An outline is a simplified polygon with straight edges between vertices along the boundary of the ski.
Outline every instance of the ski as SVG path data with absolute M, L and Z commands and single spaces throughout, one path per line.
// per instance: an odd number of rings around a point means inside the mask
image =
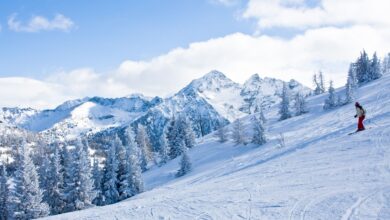
M 360 132 L 371 129 L 373 127 L 369 127 L 364 130 L 351 132 L 352 133 L 348 133 L 348 135 L 352 135 L 357 133 Z

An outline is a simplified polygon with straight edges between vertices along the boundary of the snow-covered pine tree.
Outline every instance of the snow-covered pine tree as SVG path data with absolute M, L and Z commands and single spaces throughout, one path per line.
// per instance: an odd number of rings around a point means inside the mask
M 365 53 L 364 49 L 360 56 L 357 60 L 355 64 L 356 66 L 356 75 L 358 83 L 361 84 L 367 82 L 369 82 L 371 77 L 370 76 L 370 61 L 366 52 Z
M 328 98 L 325 100 L 323 108 L 326 110 L 328 109 L 332 109 L 332 108 L 336 107 L 336 102 L 335 89 L 333 87 L 333 81 L 330 81 L 328 92 L 329 94 Z
M 355 99 L 355 92 L 357 88 L 357 82 L 355 68 L 355 64 L 351 63 L 349 68 L 346 86 L 346 98 L 345 103 L 350 103 L 354 101 Z
M 252 120 L 253 126 L 253 132 L 252 143 L 258 145 L 262 145 L 266 143 L 267 141 L 265 135 L 265 131 L 264 126 L 262 120 L 255 115 L 254 115 Z
M 264 110 L 262 107 L 259 113 L 259 118 L 262 122 L 264 125 L 267 121 L 267 120 L 264 114 Z
M 42 152 L 41 159 L 42 162 L 40 167 L 38 169 L 40 188 L 43 189 L 43 201 L 47 203 L 51 209 L 51 204 L 50 189 L 52 185 L 52 165 L 51 167 L 52 157 L 51 152 Z
M 174 115 L 169 121 L 166 128 L 167 129 L 166 134 L 167 138 L 168 150 L 169 148 L 168 154 L 171 160 L 172 159 L 173 159 L 180 155 L 178 149 L 177 151 L 177 146 L 176 142 L 178 134 L 176 123 L 176 118 Z
M 389 74 L 390 72 L 390 53 L 388 53 L 384 58 L 382 62 L 381 68 L 382 70 L 382 75 Z
M 65 147 L 64 145 L 61 152 L 63 168 L 63 183 L 64 191 L 62 197 L 65 203 L 65 207 L 61 211 L 61 213 L 73 211 L 73 208 L 68 206 L 73 200 L 75 196 L 74 194 L 75 182 L 76 181 L 75 168 L 73 163 L 74 159 L 73 156 L 75 156 L 71 153 L 71 149 L 69 149 L 68 143 L 65 143 Z
M 46 173 L 48 182 L 47 188 L 45 188 L 45 200 L 48 204 L 50 208 L 50 214 L 60 214 L 65 207 L 65 203 L 63 200 L 63 195 L 64 191 L 63 184 L 63 172 L 62 174 L 63 168 L 61 162 L 60 153 L 58 148 L 56 147 L 53 152 L 53 154 L 50 158 L 50 162 L 49 166 L 48 173 Z
M 192 129 L 191 123 L 190 122 L 185 115 L 180 115 L 179 117 L 175 118 L 173 118 L 168 127 L 167 140 L 168 138 L 169 154 L 170 158 L 173 159 L 182 154 L 180 144 L 183 139 L 185 143 L 185 144 L 188 148 L 192 148 L 195 144 L 195 135 Z
M 95 205 L 100 206 L 104 205 L 103 201 L 102 186 L 102 173 L 99 167 L 99 162 L 97 158 L 94 158 L 93 160 L 92 175 L 94 182 L 94 191 L 96 192 L 96 196 L 94 200 L 91 202 Z
M 141 165 L 142 171 L 146 171 L 148 169 L 148 165 L 153 159 L 153 157 L 150 142 L 149 138 L 144 126 L 140 124 L 139 123 L 137 131 L 136 140 L 138 146 L 141 150 Z
M 107 155 L 105 162 L 103 180 L 103 188 L 104 204 L 112 204 L 118 202 L 120 197 L 117 186 L 119 181 L 118 181 L 117 177 L 118 167 L 118 162 L 116 156 L 116 148 L 115 146 L 111 146 L 108 150 Z
M 68 158 L 73 161 L 67 161 L 66 163 L 68 167 L 66 167 L 66 176 L 67 176 L 65 185 L 66 202 L 66 206 L 65 210 L 70 211 L 81 210 L 92 206 L 92 200 L 96 197 L 96 193 L 94 190 L 94 186 L 91 169 L 91 166 L 87 148 L 80 139 L 76 140 L 72 150 L 68 151 Z
M 307 105 L 305 97 L 300 93 L 298 92 L 295 96 L 295 104 L 294 102 L 295 110 L 295 114 L 298 116 L 304 114 L 308 112 L 307 109 Z
M 49 206 L 43 202 L 43 193 L 39 186 L 39 179 L 37 170 L 31 158 L 27 148 L 27 144 L 25 140 L 18 150 L 17 163 L 17 169 L 15 173 L 14 182 L 15 185 L 13 193 L 12 210 L 13 215 L 11 219 L 33 219 L 46 216 L 49 214 Z
M 177 172 L 176 175 L 176 177 L 180 177 L 185 175 L 186 174 L 191 171 L 192 167 L 192 166 L 189 155 L 188 154 L 188 149 L 185 144 L 184 139 L 180 144 L 182 155 L 180 162 L 180 168 Z
M 313 83 L 315 87 L 314 92 L 315 95 L 318 95 L 322 93 L 321 87 L 317 77 L 317 74 L 314 74 L 313 77 Z
M 221 143 L 223 143 L 227 141 L 228 139 L 227 129 L 226 126 L 223 126 L 219 128 L 216 132 L 216 136 L 218 137 L 218 141 Z
M 75 149 L 75 153 L 79 155 L 79 172 L 80 190 L 79 202 L 78 207 L 77 205 L 78 210 L 86 208 L 91 206 L 92 204 L 93 199 L 96 197 L 96 193 L 94 189 L 94 184 L 92 176 L 92 172 L 91 161 L 89 157 L 88 147 L 88 143 L 85 139 L 85 145 L 80 139 L 77 144 Z
M 132 195 L 135 195 L 140 193 L 144 191 L 144 185 L 142 177 L 142 171 L 140 163 L 141 159 L 141 154 L 140 150 L 135 141 L 134 134 L 132 128 L 129 127 L 126 131 L 126 148 L 128 149 L 129 153 L 129 168 L 130 172 L 129 181 L 129 185 L 132 191 Z
M 287 119 L 291 117 L 291 114 L 289 108 L 289 96 L 286 83 L 283 84 L 282 96 L 282 100 L 280 104 L 279 114 L 280 116 L 280 120 L 284 120 Z
M 264 115 L 264 110 L 262 106 L 260 105 L 262 104 L 257 104 L 255 108 L 254 113 L 257 113 L 259 115 L 259 119 L 264 123 L 262 124 L 266 123 L 267 120 L 266 119 Z
M 116 147 L 116 151 L 118 162 L 118 173 L 117 171 L 118 187 L 119 199 L 122 200 L 129 198 L 131 195 L 131 189 L 129 183 L 130 170 L 129 161 L 129 151 L 122 143 L 122 142 L 117 135 L 116 135 L 113 141 L 113 147 Z
M 188 119 L 185 115 L 182 115 L 181 118 L 181 127 L 183 130 L 181 131 L 185 132 L 183 134 L 186 147 L 190 149 L 194 147 L 196 143 L 195 142 L 195 134 L 192 128 L 191 122 Z
M 373 80 L 379 79 L 382 75 L 380 65 L 380 61 L 377 56 L 376 51 L 373 55 L 373 57 L 370 64 L 369 75 L 370 73 L 370 81 Z
M 244 129 L 242 123 L 241 119 L 237 118 L 239 119 L 236 119 L 233 125 L 232 137 L 234 142 L 237 144 L 243 144 L 245 141 Z
M 10 198 L 9 187 L 7 180 L 8 179 L 6 170 L 4 165 L 0 164 L 0 220 L 6 220 L 10 218 L 9 207 Z
M 318 76 L 319 82 L 319 88 L 320 86 L 321 93 L 325 93 L 326 91 L 324 81 L 324 77 L 322 71 L 320 71 Z
M 161 136 L 159 141 L 160 147 L 159 152 L 160 160 L 159 164 L 160 166 L 168 162 L 169 158 L 169 152 L 167 140 L 167 130 L 165 127 L 164 130 Z

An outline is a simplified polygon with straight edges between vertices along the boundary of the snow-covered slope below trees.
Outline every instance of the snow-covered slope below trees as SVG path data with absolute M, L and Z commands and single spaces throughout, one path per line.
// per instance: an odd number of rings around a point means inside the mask
M 216 138 L 211 134 L 198 141 L 199 145 L 189 151 L 193 166 L 192 172 L 180 178 L 173 177 L 178 168 L 178 159 L 171 161 L 161 168 L 156 167 L 145 173 L 144 177 L 148 191 L 125 201 L 109 206 L 92 208 L 82 211 L 49 217 L 48 219 L 385 219 L 390 219 L 390 75 L 359 88 L 357 96 L 359 101 L 367 109 L 366 131 L 352 135 L 347 135 L 356 129 L 355 109 L 352 103 L 329 111 L 323 111 L 322 105 L 326 95 L 311 97 L 308 104 L 309 113 L 283 121 L 277 121 L 277 108 L 273 107 L 266 111 L 268 143 L 260 147 L 252 145 L 236 145 L 230 141 L 223 144 L 218 143 Z M 251 119 L 249 115 L 243 120 L 249 139 L 251 131 Z M 285 138 L 285 147 L 279 147 L 278 140 L 281 133 Z M 343 94 L 343 88 L 336 93 Z

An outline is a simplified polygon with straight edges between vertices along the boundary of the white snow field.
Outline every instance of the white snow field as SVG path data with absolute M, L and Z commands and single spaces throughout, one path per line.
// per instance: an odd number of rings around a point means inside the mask
M 147 191 L 123 202 L 108 206 L 91 208 L 86 210 L 50 217 L 46 219 L 132 219 L 136 220 L 147 219 L 182 219 L 280 219 L 284 220 L 307 219 L 347 220 L 360 219 L 390 219 L 390 74 L 376 81 L 359 88 L 357 98 L 366 109 L 368 114 L 365 123 L 368 130 L 351 135 L 347 135 L 356 129 L 355 109 L 353 103 L 328 111 L 322 110 L 322 104 L 326 94 L 309 98 L 309 113 L 280 122 L 277 121 L 277 107 L 271 108 L 266 112 L 268 143 L 259 147 L 252 145 L 236 145 L 230 141 L 224 144 L 218 143 L 216 137 L 210 135 L 199 141 L 199 145 L 189 151 L 193 166 L 193 171 L 182 178 L 173 178 L 178 166 L 178 159 L 171 161 L 163 167 L 155 167 L 144 174 Z M 285 147 L 279 147 L 277 140 L 281 132 L 285 138 Z M 243 119 L 250 139 L 250 116 Z M 338 93 L 345 93 L 341 88 Z

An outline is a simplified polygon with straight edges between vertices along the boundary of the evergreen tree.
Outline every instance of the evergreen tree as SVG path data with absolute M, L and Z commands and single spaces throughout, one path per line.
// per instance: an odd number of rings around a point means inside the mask
M 75 169 L 73 165 L 73 161 L 74 161 L 73 155 L 70 150 L 68 144 L 66 143 L 62 150 L 62 154 L 63 174 L 63 183 L 64 191 L 62 197 L 65 203 L 65 207 L 61 211 L 61 213 L 66 212 L 74 211 L 74 209 L 72 208 L 67 207 L 67 204 L 72 202 L 74 197 L 73 192 L 74 192 L 73 188 L 75 187 L 74 182 L 76 181 L 75 178 Z
M 177 146 L 179 145 L 176 143 L 179 138 L 178 139 L 179 134 L 176 117 L 174 115 L 173 117 L 169 122 L 167 128 L 167 139 L 168 143 L 169 155 L 170 159 L 173 159 L 180 155 L 180 151 Z
M 376 52 L 375 52 L 371 61 L 370 66 L 370 73 L 369 71 L 370 77 L 370 81 L 373 80 L 379 79 L 382 75 L 380 66 L 380 62 L 377 56 Z
M 224 127 L 220 127 L 216 132 L 216 134 L 218 138 L 220 143 L 223 143 L 227 141 L 228 139 L 227 130 L 226 126 L 222 126 Z
M 160 157 L 160 166 L 168 162 L 169 158 L 169 152 L 167 140 L 167 129 L 164 129 L 164 131 L 161 136 L 159 141 L 160 147 L 159 153 Z
M 266 119 L 264 115 L 264 111 L 263 107 L 259 104 L 257 105 L 256 105 L 254 113 L 257 113 L 259 115 L 260 119 L 264 125 L 265 122 L 266 123 L 267 120 Z
M 295 97 L 295 114 L 298 116 L 304 114 L 308 112 L 307 109 L 307 105 L 306 100 L 304 96 L 298 92 Z
M 118 181 L 117 177 L 118 169 L 118 162 L 116 156 L 116 147 L 111 145 L 109 151 L 108 149 L 107 157 L 105 161 L 103 180 L 103 186 L 104 204 L 111 204 L 115 203 L 119 201 L 120 197 L 117 186 L 119 181 Z
M 38 175 L 37 170 L 26 148 L 26 143 L 24 142 L 18 150 L 17 161 L 17 168 L 14 180 L 15 186 L 13 194 L 13 202 L 12 206 L 13 218 L 18 219 L 32 219 L 47 216 L 49 213 L 49 206 L 43 202 L 43 193 L 39 186 L 39 179 Z
M 92 175 L 94 182 L 94 191 L 96 192 L 96 196 L 94 200 L 91 202 L 94 204 L 100 206 L 104 205 L 103 201 L 102 186 L 102 175 L 101 171 L 99 167 L 99 163 L 97 159 L 95 158 L 94 157 L 92 171 Z
M 43 201 L 47 203 L 48 204 L 50 208 L 51 198 L 49 194 L 50 194 L 50 189 L 52 185 L 52 168 L 51 164 L 52 160 L 52 156 L 50 152 L 47 152 L 42 154 L 42 163 L 38 170 L 40 186 L 41 189 L 46 189 L 44 190 L 43 191 Z
M 131 189 L 129 183 L 130 172 L 129 167 L 130 169 L 129 162 L 129 151 L 122 143 L 118 136 L 116 135 L 114 139 L 114 142 L 113 146 L 117 148 L 116 153 L 117 153 L 118 163 L 118 170 L 117 174 L 118 184 L 118 191 L 120 199 L 121 200 L 123 200 L 129 198 L 132 194 Z
M 390 53 L 388 53 L 385 57 L 382 62 L 382 75 L 389 74 L 390 72 Z
M 183 116 L 180 116 L 179 131 L 182 131 L 181 137 L 184 137 L 184 139 L 186 147 L 190 149 L 194 147 L 195 145 L 195 136 L 191 123 L 185 115 L 181 115 Z
M 63 175 L 62 170 L 63 170 L 61 162 L 60 154 L 58 148 L 55 148 L 52 156 L 48 158 L 50 168 L 48 169 L 46 174 L 48 178 L 47 179 L 47 184 L 44 195 L 45 200 L 49 205 L 51 214 L 60 214 L 64 208 L 65 204 L 63 200 L 63 195 L 64 191 L 63 186 Z
M 358 83 L 361 84 L 367 82 L 368 82 L 371 80 L 370 71 L 370 61 L 366 52 L 363 49 L 363 51 L 358 59 L 355 64 L 356 66 L 356 75 Z
M 135 195 L 140 193 L 144 191 L 144 185 L 142 177 L 142 172 L 140 163 L 141 159 L 141 154 L 139 148 L 136 143 L 134 139 L 134 134 L 131 128 L 126 129 L 127 144 L 127 148 L 129 152 L 129 168 L 130 172 L 129 181 L 129 185 L 132 192 L 131 196 L 132 195 Z
M 354 101 L 355 99 L 355 92 L 357 88 L 357 82 L 355 70 L 354 64 L 350 64 L 346 86 L 346 98 L 345 103 L 350 103 Z
M 324 77 L 322 71 L 320 71 L 319 74 L 318 79 L 319 77 L 319 85 L 321 93 L 325 93 L 326 91 L 324 81 Z
M 232 137 L 233 139 L 236 144 L 243 144 L 245 141 L 244 132 L 242 123 L 241 119 L 237 119 L 234 123 L 233 126 L 233 130 Z
M 317 78 L 317 74 L 314 74 L 313 77 L 313 83 L 315 87 L 314 92 L 315 95 L 318 95 L 322 93 L 321 87 L 319 82 Z
M 333 83 L 331 80 L 330 83 L 328 91 L 329 95 L 327 99 L 326 99 L 323 107 L 325 110 L 330 109 L 336 107 L 336 102 L 335 89 L 333 87 Z
M 180 144 L 181 149 L 182 147 L 181 153 L 182 151 L 182 157 L 180 163 L 180 168 L 176 174 L 177 177 L 179 177 L 183 176 L 192 170 L 192 165 L 190 159 L 188 155 L 188 149 L 185 144 L 183 140 Z
M 9 190 L 9 186 L 7 180 L 7 175 L 6 171 L 5 166 L 0 164 L 0 220 L 5 220 L 9 219 L 10 216 L 8 210 L 9 212 L 9 204 L 10 200 L 9 196 L 10 196 Z
M 313 82 L 315 87 L 314 92 L 315 95 L 319 95 L 320 94 L 325 93 L 326 89 L 325 91 L 324 78 L 322 71 L 319 71 L 318 75 L 316 74 L 314 74 L 313 78 Z
M 261 118 L 259 118 L 262 122 L 264 125 L 267 121 L 267 120 L 264 114 L 264 109 L 263 111 L 262 107 L 259 113 L 259 117 Z
M 253 127 L 253 134 L 252 143 L 256 144 L 257 145 L 262 145 L 266 143 L 265 131 L 262 120 L 259 118 L 255 116 L 253 116 L 253 121 L 252 119 Z
M 78 210 L 83 209 L 92 205 L 92 200 L 96 197 L 96 193 L 94 190 L 94 184 L 92 176 L 92 172 L 91 161 L 89 157 L 88 147 L 88 143 L 89 142 L 85 141 L 85 145 L 79 140 L 77 146 L 76 144 L 75 152 L 79 157 L 78 156 L 79 162 L 79 171 L 78 178 L 80 182 L 80 189 L 79 202 L 78 207 L 77 205 Z
M 96 197 L 96 193 L 94 190 L 94 185 L 92 177 L 90 160 L 89 158 L 87 146 L 83 144 L 81 140 L 77 140 L 72 150 L 67 152 L 66 171 L 65 185 L 66 205 L 65 210 L 70 211 L 81 210 L 92 206 L 92 200 Z
M 195 146 L 195 137 L 191 124 L 185 115 L 181 115 L 177 118 L 172 119 L 168 128 L 168 132 L 167 136 L 169 149 L 169 155 L 171 159 L 173 159 L 182 154 L 180 146 L 182 140 L 183 141 L 184 139 L 185 145 L 189 148 L 191 148 Z
M 152 161 L 152 154 L 150 142 L 149 138 L 144 126 L 143 126 L 139 124 L 138 126 L 136 138 L 136 143 L 137 141 L 138 146 L 141 150 L 141 165 L 142 171 L 146 171 L 148 166 L 149 162 Z
M 289 95 L 287 89 L 286 83 L 283 84 L 282 96 L 282 100 L 280 106 L 279 112 L 280 116 L 280 120 L 284 120 L 290 118 L 291 116 L 291 114 L 289 108 Z

